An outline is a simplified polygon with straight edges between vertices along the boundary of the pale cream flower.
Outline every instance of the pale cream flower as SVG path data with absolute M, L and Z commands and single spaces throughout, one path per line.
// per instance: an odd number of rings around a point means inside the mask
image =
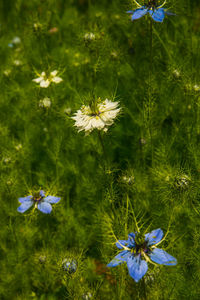
M 172 73 L 174 77 L 178 79 L 179 78 L 181 77 L 180 71 L 176 69 L 174 69 Z
M 56 76 L 58 72 L 59 71 L 55 70 L 51 72 L 49 76 L 47 76 L 45 72 L 40 73 L 42 74 L 37 78 L 32 80 L 35 82 L 40 84 L 40 87 L 45 88 L 47 88 L 51 83 L 52 82 L 53 82 L 57 84 L 64 80 L 63 79 L 57 76 Z
M 107 131 L 109 126 L 113 124 L 114 120 L 120 111 L 121 110 L 118 106 L 119 102 L 113 102 L 107 99 L 106 100 L 102 102 L 98 101 L 96 104 L 96 108 L 92 110 L 91 106 L 87 106 L 83 105 L 80 110 L 79 109 L 71 119 L 75 120 L 75 125 L 78 129 L 78 131 L 83 131 L 83 130 L 87 133 L 89 133 L 94 129 L 102 130 L 106 132 Z
M 39 107 L 44 108 L 50 108 L 51 104 L 51 102 L 50 98 L 46 97 L 45 98 L 39 101 Z
M 86 33 L 84 36 L 84 39 L 90 41 L 94 40 L 95 38 L 95 34 L 91 32 L 88 32 L 90 33 Z
M 21 43 L 21 39 L 17 36 L 15 37 L 14 37 L 11 43 L 16 44 L 20 44 Z
M 9 69 L 5 69 L 7 70 L 3 70 L 5 71 L 3 72 L 5 76 L 9 76 L 11 74 L 11 70 Z
M 22 65 L 22 61 L 17 59 L 13 61 L 13 63 L 15 66 L 19 66 Z
M 193 88 L 195 92 L 199 92 L 200 90 L 200 86 L 197 84 L 196 83 L 193 87 Z

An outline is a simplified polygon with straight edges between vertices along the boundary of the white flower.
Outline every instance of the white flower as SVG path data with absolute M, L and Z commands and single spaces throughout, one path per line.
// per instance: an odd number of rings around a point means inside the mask
M 15 64 L 13 65 L 18 66 L 22 65 L 22 61 L 17 59 L 12 62 Z
M 44 108 L 50 108 L 51 104 L 51 102 L 50 98 L 45 97 L 44 99 L 39 101 L 39 107 Z
M 58 72 L 59 71 L 55 70 L 51 72 L 49 76 L 47 76 L 45 72 L 42 72 L 40 76 L 37 78 L 32 80 L 35 82 L 40 84 L 40 87 L 45 88 L 46 88 L 51 84 L 49 83 L 53 82 L 57 84 L 64 80 L 63 79 L 57 76 L 56 76 Z
M 172 72 L 174 77 L 178 79 L 178 77 L 179 79 L 181 75 L 179 71 L 180 70 L 174 69 L 173 72 Z
M 101 102 L 97 102 L 95 110 L 90 107 L 92 106 L 87 106 L 83 105 L 80 110 L 79 109 L 71 119 L 75 120 L 75 125 L 78 129 L 78 131 L 83 131 L 84 129 L 86 133 L 89 133 L 94 129 L 102 130 L 106 132 L 108 129 L 107 127 L 113 124 L 114 120 L 119 112 L 120 112 L 120 108 L 118 108 L 118 102 L 113 102 L 107 99 L 105 101 Z
M 12 43 L 15 44 L 20 44 L 21 43 L 21 39 L 17 36 L 13 38 Z
M 128 184 L 130 185 L 134 183 L 135 179 L 134 176 L 128 176 L 124 175 L 122 178 L 123 183 Z
M 193 88 L 195 92 L 199 92 L 200 90 L 200 86 L 196 84 L 193 86 Z
M 4 163 L 7 164 L 11 162 L 11 158 L 9 157 L 5 157 L 3 160 Z
M 5 69 L 7 70 L 3 70 L 5 71 L 3 72 L 5 76 L 9 76 L 11 74 L 11 70 L 9 69 Z
M 91 32 L 88 32 L 90 33 L 86 33 L 84 36 L 84 39 L 90 41 L 94 40 L 95 38 L 95 34 Z

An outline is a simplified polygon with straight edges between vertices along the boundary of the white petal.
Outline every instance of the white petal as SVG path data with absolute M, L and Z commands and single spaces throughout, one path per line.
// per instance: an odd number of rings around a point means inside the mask
M 100 130 L 104 128 L 105 124 L 102 119 L 98 117 L 94 117 L 92 121 L 94 121 L 92 123 L 92 127 L 95 128 L 99 129 Z
M 46 80 L 42 80 L 40 83 L 40 87 L 45 88 L 47 88 L 49 86 L 50 82 L 48 79 Z
M 57 83 L 61 83 L 59 82 L 63 81 L 63 79 L 59 77 L 54 77 L 53 79 L 52 77 L 52 82 Z
M 38 78 L 31 80 L 37 83 L 40 83 L 43 79 L 43 77 L 38 77 Z
M 54 78 L 57 74 L 59 72 L 56 70 L 55 70 L 50 73 Z

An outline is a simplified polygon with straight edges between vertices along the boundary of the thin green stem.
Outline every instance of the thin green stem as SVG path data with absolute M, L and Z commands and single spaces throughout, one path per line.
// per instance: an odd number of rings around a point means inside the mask
M 156 27 L 151 28 L 153 29 L 153 33 L 155 33 L 155 34 L 163 47 L 166 52 L 166 54 L 167 54 L 170 61 L 172 61 L 172 58 L 168 50 L 163 41 L 160 37 L 156 29 L 154 28 Z
M 104 144 L 101 132 L 99 130 L 98 133 L 98 137 L 101 145 L 104 158 L 105 165 L 104 163 L 105 171 L 107 167 L 108 169 L 108 159 Z
M 153 149 L 152 132 L 151 115 L 152 97 L 152 77 L 153 59 L 153 22 L 151 17 L 150 19 L 150 56 L 149 73 L 149 79 L 148 96 L 148 116 L 149 132 L 151 143 L 152 161 L 153 163 Z
M 140 232 L 140 229 L 139 229 L 137 221 L 134 210 L 129 198 L 128 193 L 127 195 L 127 200 L 130 206 L 131 211 L 133 215 L 134 223 L 135 221 L 136 231 L 139 232 Z
M 125 227 L 125 235 L 126 237 L 128 233 L 127 230 L 128 217 L 129 207 L 129 198 L 127 193 L 126 202 L 126 212 Z
M 147 300 L 148 299 L 147 296 L 146 285 L 144 277 L 143 276 L 142 281 L 143 291 L 144 299 Z

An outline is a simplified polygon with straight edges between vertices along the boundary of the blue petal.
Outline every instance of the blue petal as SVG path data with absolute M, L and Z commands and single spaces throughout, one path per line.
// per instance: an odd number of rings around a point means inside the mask
M 122 251 L 116 256 L 114 258 L 108 265 L 107 263 L 107 267 L 116 267 L 118 265 L 123 263 L 123 262 L 127 261 L 127 258 L 131 255 L 130 251 L 126 250 L 124 251 Z
M 51 212 L 52 208 L 50 204 L 46 202 L 40 202 L 38 205 L 38 209 L 42 212 L 48 214 Z
M 129 233 L 128 236 L 129 237 L 133 239 L 135 239 L 135 233 Z
M 17 209 L 18 212 L 23 213 L 29 209 L 33 204 L 34 202 L 31 200 L 27 201 L 26 201 L 21 204 Z
M 116 246 L 120 249 L 124 249 L 123 246 L 128 246 L 129 242 L 130 241 L 124 240 L 118 240 L 118 242 L 116 242 Z
M 18 198 L 18 201 L 21 203 L 23 203 L 27 201 L 30 201 L 33 196 L 32 195 L 28 195 L 30 196 Z
M 140 9 L 136 9 L 133 13 L 132 17 L 131 18 L 132 21 L 140 18 L 146 14 L 147 14 L 148 10 L 149 9 L 142 8 L 138 8 Z
M 134 246 L 135 248 L 135 234 L 133 233 L 129 233 L 128 235 L 129 247 L 133 248 Z
M 129 272 L 130 276 L 137 282 L 145 275 L 148 269 L 148 266 L 146 261 L 141 259 L 140 255 L 135 256 L 135 257 L 132 255 L 128 257 L 127 261 L 127 265 Z
M 170 265 L 175 265 L 177 264 L 177 260 L 172 256 L 163 250 L 158 248 L 156 248 L 150 253 L 152 254 L 149 254 L 150 259 L 154 262 L 159 264 Z
M 149 13 L 152 17 L 154 21 L 158 22 L 162 22 L 165 16 L 165 12 L 163 8 L 159 8 L 154 10 L 149 10 Z
M 151 232 L 146 234 L 145 237 L 145 241 L 148 242 L 148 246 L 150 246 L 156 244 L 161 241 L 161 240 L 163 236 L 163 232 L 160 228 L 155 230 L 154 230 Z
M 130 10 L 125 13 L 131 13 L 131 14 L 135 11 L 132 10 Z
M 40 190 L 40 195 L 41 197 L 45 197 L 45 192 L 42 190 Z
M 44 197 L 44 201 L 48 203 L 55 203 L 59 202 L 61 198 L 60 197 L 48 196 L 45 198 Z

